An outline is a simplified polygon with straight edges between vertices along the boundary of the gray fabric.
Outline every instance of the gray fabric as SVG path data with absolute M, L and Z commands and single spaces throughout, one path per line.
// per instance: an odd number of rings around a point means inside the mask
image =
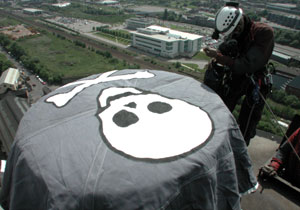
M 234 118 L 218 96 L 213 91 L 203 84 L 191 78 L 176 74 L 160 71 L 147 70 L 154 77 L 133 79 L 107 81 L 85 87 L 67 103 L 60 107 L 50 102 L 49 98 L 60 93 L 64 93 L 74 89 L 79 83 L 60 88 L 39 100 L 25 115 L 20 124 L 6 167 L 0 201 L 5 208 L 16 209 L 57 209 L 66 210 L 70 209 L 103 210 L 126 210 L 142 209 L 149 210 L 164 209 L 171 210 L 190 209 L 213 210 L 229 209 L 240 210 L 239 194 L 253 188 L 256 184 L 246 146 Z M 201 145 L 181 154 L 164 158 L 138 158 L 119 151 L 114 146 L 104 139 L 106 135 L 102 134 L 103 123 L 99 118 L 99 113 L 103 113 L 103 108 L 99 102 L 98 98 L 102 91 L 111 87 L 131 87 L 151 93 L 156 93 L 169 99 L 177 99 L 198 107 L 205 111 L 212 122 L 213 128 L 209 138 Z M 108 78 L 141 72 L 146 70 L 123 70 L 112 73 Z M 150 125 L 147 136 L 155 132 Z M 98 78 L 98 74 L 83 80 Z M 165 111 L 169 111 L 170 107 L 163 104 Z M 177 123 L 182 126 L 184 122 L 179 118 Z M 138 106 L 131 103 L 127 106 L 131 108 Z M 199 127 L 199 134 L 203 133 L 202 127 Z M 189 139 L 182 139 L 184 143 Z

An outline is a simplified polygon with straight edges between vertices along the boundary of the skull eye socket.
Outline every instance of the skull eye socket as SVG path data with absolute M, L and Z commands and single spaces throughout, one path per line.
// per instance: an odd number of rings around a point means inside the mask
M 161 114 L 168 112 L 172 109 L 172 106 L 166 103 L 162 102 L 158 102 L 160 101 L 156 102 L 153 102 L 148 105 L 148 107 L 147 107 L 149 111 L 154 113 Z
M 122 110 L 118 112 L 113 116 L 113 122 L 120 127 L 127 127 L 133 124 L 134 124 L 139 121 L 139 118 L 134 113 L 126 111 L 127 110 Z

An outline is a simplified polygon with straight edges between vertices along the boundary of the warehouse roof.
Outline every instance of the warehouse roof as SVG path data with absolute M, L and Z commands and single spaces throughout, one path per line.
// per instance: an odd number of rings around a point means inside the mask
M 203 36 L 198 35 L 184 32 L 178 31 L 163 27 L 155 25 L 152 25 L 146 28 L 141 28 L 136 32 L 134 31 L 130 33 L 141 35 L 151 38 L 168 42 L 176 41 L 181 40 L 196 40 L 202 38 Z
M 11 84 L 13 85 L 17 81 L 19 77 L 19 73 L 18 69 L 12 68 L 10 68 L 8 69 L 2 73 L 1 77 L 0 78 L 0 84 Z

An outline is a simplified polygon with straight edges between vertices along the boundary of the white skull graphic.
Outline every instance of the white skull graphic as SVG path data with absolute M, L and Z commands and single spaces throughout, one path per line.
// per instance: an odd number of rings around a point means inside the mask
M 188 152 L 203 144 L 209 138 L 212 131 L 212 123 L 207 113 L 202 110 L 198 107 L 181 100 L 167 98 L 157 94 L 141 91 L 134 88 L 118 88 L 115 87 L 106 89 L 102 92 L 99 98 L 100 107 L 107 106 L 99 113 L 99 117 L 102 123 L 102 132 L 108 144 L 118 151 L 127 155 L 137 158 L 162 159 L 177 156 Z

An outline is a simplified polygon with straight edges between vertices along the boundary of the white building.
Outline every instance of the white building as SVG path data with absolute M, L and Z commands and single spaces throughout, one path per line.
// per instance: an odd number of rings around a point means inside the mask
M 98 3 L 101 3 L 99 4 L 108 5 L 112 5 L 119 4 L 119 2 L 118 1 L 110 0 L 105 0 Z
M 149 26 L 153 25 L 153 21 L 151 19 L 141 18 L 131 18 L 126 20 L 127 26 L 128 29 L 137 30 L 139 28 L 145 28 Z
M 20 78 L 20 73 L 18 69 L 12 68 L 10 68 L 3 72 L 0 78 L 0 94 L 5 93 L 7 89 L 16 90 L 17 90 L 19 78 Z
M 60 3 L 52 4 L 52 6 L 59 7 L 60 7 L 60 8 L 69 6 L 71 3 L 69 2 L 62 2 L 64 3 Z
M 132 40 L 132 46 L 147 52 L 155 54 L 163 57 L 172 58 L 180 56 L 187 57 L 191 57 L 200 51 L 203 36 L 201 36 L 189 33 L 173 30 L 163 27 L 153 25 L 146 28 L 139 28 L 136 32 L 131 32 Z
M 31 8 L 24 8 L 23 11 L 24 14 L 35 15 L 39 15 L 43 13 L 43 10 Z

